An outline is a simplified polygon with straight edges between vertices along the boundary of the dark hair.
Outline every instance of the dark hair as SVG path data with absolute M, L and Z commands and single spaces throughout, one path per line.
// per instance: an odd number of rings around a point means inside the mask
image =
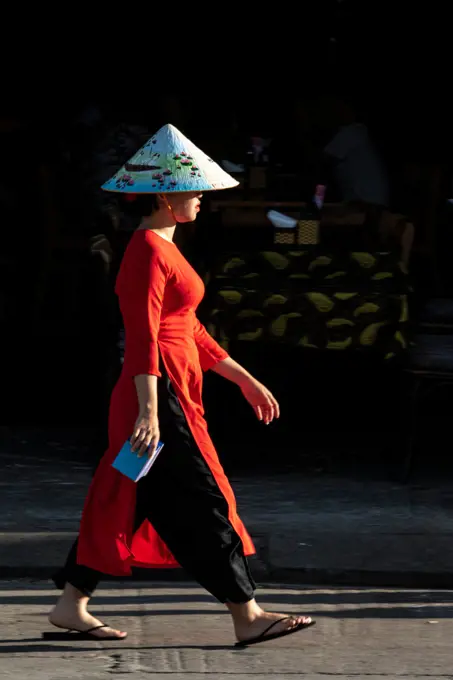
M 157 194 L 144 194 L 135 196 L 133 200 L 128 200 L 127 196 L 121 196 L 120 203 L 120 208 L 123 213 L 131 217 L 141 218 L 146 217 L 158 209 L 158 203 Z

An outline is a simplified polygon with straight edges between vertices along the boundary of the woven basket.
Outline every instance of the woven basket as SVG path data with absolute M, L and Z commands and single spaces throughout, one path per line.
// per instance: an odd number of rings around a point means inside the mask
M 297 228 L 297 243 L 300 245 L 315 245 L 319 243 L 319 221 L 313 220 L 299 220 Z
M 293 229 L 274 229 L 274 243 L 277 244 L 289 244 L 287 245 L 295 244 L 296 240 L 296 229 L 292 228 Z

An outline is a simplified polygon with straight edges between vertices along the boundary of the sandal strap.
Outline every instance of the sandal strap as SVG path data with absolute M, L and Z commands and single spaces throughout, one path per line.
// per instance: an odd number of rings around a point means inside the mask
M 271 624 L 258 636 L 257 635 L 257 639 L 260 639 L 266 636 L 266 634 L 270 632 L 273 628 L 275 626 L 294 617 L 290 616 L 287 616 L 282 618 L 275 621 Z
M 109 627 L 105 624 L 101 624 L 103 625 L 99 625 L 85 631 L 82 632 L 88 634 L 89 634 L 95 631 Z

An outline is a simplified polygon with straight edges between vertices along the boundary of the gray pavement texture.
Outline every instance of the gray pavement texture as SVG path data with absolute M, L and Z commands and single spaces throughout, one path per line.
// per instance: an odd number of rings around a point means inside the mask
M 379 585 L 407 587 L 453 587 L 453 488 L 451 483 L 442 479 L 420 484 L 403 485 L 383 480 L 296 473 L 257 473 L 231 477 L 240 512 L 256 543 L 257 557 L 252 559 L 252 568 L 259 583 Z M 32 577 L 47 578 L 62 562 L 77 532 L 83 502 L 92 474 L 92 466 L 73 448 L 59 452 L 50 442 L 35 452 L 27 448 L 0 446 L 0 578 Z M 141 570 L 134 575 L 139 579 L 169 580 L 169 572 Z M 172 570 L 170 578 L 179 582 L 187 577 L 179 570 Z
M 46 582 L 32 582 L 25 580 L 0 582 L 0 601 L 3 607 L 0 622 L 0 677 L 6 679 L 60 680 L 65 679 L 92 680 L 129 677 L 180 680 L 200 680 L 236 678 L 242 680 L 271 678 L 287 680 L 299 677 L 311 680 L 389 680 L 401 678 L 405 680 L 436 680 L 453 678 L 453 591 L 339 588 L 319 588 L 307 590 L 274 588 L 260 589 L 257 598 L 265 608 L 284 613 L 305 612 L 315 616 L 318 625 L 294 635 L 244 650 L 236 650 L 230 618 L 225 609 L 202 590 L 189 584 L 137 583 L 128 582 L 103 585 L 93 601 L 93 612 L 108 622 L 130 632 L 127 640 L 122 642 L 45 642 L 40 639 L 42 631 L 50 629 L 45 617 L 55 599 L 55 593 Z

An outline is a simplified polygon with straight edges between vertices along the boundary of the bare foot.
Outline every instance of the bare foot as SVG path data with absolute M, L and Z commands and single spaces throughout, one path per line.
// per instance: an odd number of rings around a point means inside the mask
M 244 642 L 252 638 L 260 636 L 273 622 L 285 619 L 273 627 L 269 634 L 273 634 L 288 631 L 301 624 L 309 624 L 312 620 L 310 616 L 290 616 L 286 614 L 281 614 L 266 612 L 260 609 L 252 621 L 241 621 L 235 622 L 235 631 L 238 642 Z
M 60 600 L 48 617 L 49 622 L 54 626 L 68 630 L 74 630 L 84 632 L 96 627 L 104 625 L 101 621 L 87 612 L 77 608 L 69 607 L 65 603 Z M 119 639 L 123 639 L 127 637 L 127 633 L 107 627 L 91 632 L 93 636 L 101 639 L 114 636 Z

